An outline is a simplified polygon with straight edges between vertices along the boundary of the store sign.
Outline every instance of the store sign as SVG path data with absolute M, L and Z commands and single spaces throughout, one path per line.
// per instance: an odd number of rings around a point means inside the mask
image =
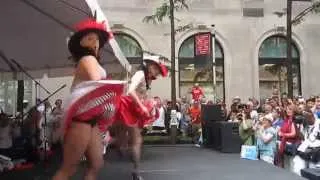
M 211 54 L 211 33 L 209 32 L 207 33 L 200 33 L 196 35 L 195 36 L 195 55 L 198 56 L 210 56 Z

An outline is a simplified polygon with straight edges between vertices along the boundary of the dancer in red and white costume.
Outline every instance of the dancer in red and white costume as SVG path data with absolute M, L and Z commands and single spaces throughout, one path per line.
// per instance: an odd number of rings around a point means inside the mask
M 141 148 L 143 140 L 141 134 L 141 130 L 146 124 L 150 124 L 155 121 L 158 115 L 158 112 L 155 106 L 156 104 L 152 97 L 148 96 L 148 91 L 150 88 L 151 82 L 156 79 L 159 75 L 166 77 L 168 73 L 166 66 L 161 63 L 158 56 L 148 56 L 144 57 L 143 64 L 140 70 L 135 73 L 131 79 L 128 90 L 128 96 L 122 96 L 118 112 L 120 117 L 116 118 L 120 120 L 127 126 L 127 131 L 129 135 L 130 147 L 131 147 L 132 159 L 134 167 L 132 175 L 133 180 L 141 180 L 142 178 L 139 173 L 139 166 L 141 154 Z M 119 139 L 123 138 L 123 136 Z
M 89 165 L 85 175 L 85 180 L 91 180 L 96 179 L 96 175 L 103 164 L 103 158 L 102 154 L 103 148 L 102 141 L 99 129 L 99 124 L 107 126 L 113 122 L 114 113 L 118 106 L 119 99 L 124 89 L 124 82 L 118 81 L 110 81 L 102 80 L 106 78 L 106 73 L 99 63 L 99 51 L 113 34 L 106 31 L 106 27 L 104 23 L 99 23 L 92 19 L 89 19 L 78 24 L 76 27 L 77 32 L 73 34 L 68 43 L 68 47 L 73 59 L 76 63 L 76 68 L 70 98 L 65 102 L 64 129 L 63 162 L 61 167 L 52 179 L 55 180 L 65 180 L 74 174 L 81 158 L 85 155 Z

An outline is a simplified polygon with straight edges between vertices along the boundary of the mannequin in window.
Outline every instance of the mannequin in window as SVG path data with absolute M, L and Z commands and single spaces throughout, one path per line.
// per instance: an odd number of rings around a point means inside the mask
M 192 96 L 192 100 L 195 101 L 201 101 L 204 96 L 204 93 L 202 89 L 199 85 L 199 83 L 195 83 L 191 90 L 191 92 L 190 92 Z

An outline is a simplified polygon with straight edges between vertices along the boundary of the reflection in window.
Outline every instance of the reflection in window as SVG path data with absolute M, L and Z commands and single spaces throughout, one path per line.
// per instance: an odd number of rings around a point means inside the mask
M 286 41 L 284 37 L 280 36 L 272 36 L 265 40 L 261 46 L 259 52 L 259 77 L 260 95 L 261 99 L 269 98 L 272 94 L 273 89 L 276 88 L 280 90 L 280 93 L 287 93 L 288 86 L 287 84 L 286 51 Z M 293 49 L 293 66 L 292 64 L 293 72 L 293 90 L 295 96 L 301 94 L 300 71 L 299 53 L 297 47 L 292 43 Z
M 212 99 L 215 93 L 217 99 L 224 99 L 224 62 L 223 51 L 221 45 L 215 40 L 216 69 L 215 67 L 216 75 L 216 81 L 215 92 L 214 94 L 213 79 L 213 68 L 210 66 L 205 66 L 205 67 L 196 65 L 197 60 L 194 56 L 194 35 L 185 40 L 182 44 L 179 50 L 179 73 L 180 81 L 179 79 L 180 95 L 183 96 L 187 96 L 189 93 L 192 87 L 195 83 L 199 83 L 199 85 L 204 89 L 205 95 L 208 99 Z

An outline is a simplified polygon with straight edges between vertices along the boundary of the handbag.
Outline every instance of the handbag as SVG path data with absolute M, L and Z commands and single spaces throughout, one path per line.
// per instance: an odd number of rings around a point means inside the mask
M 254 160 L 258 160 L 258 151 L 256 146 L 254 146 L 242 145 L 241 148 L 241 158 L 243 159 Z
M 285 145 L 284 153 L 287 155 L 291 156 L 295 156 L 297 154 L 299 145 L 301 144 L 299 143 L 288 143 L 288 141 Z

